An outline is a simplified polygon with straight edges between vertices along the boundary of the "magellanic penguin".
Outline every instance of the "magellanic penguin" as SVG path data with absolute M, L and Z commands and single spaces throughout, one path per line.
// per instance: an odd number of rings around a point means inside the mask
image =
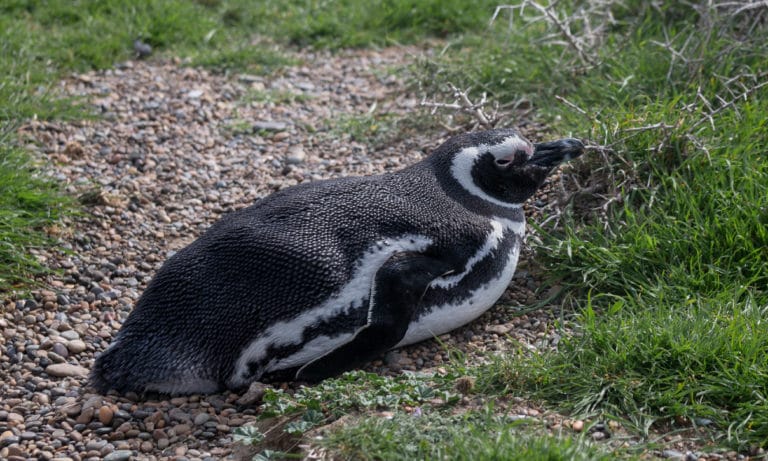
M 172 394 L 205 393 L 245 387 L 254 381 L 272 377 L 301 381 L 316 381 L 352 369 L 390 349 L 431 338 L 468 323 L 490 308 L 508 287 L 516 267 L 525 225 L 522 203 L 531 196 L 559 163 L 581 155 L 584 145 L 574 138 L 534 145 L 514 130 L 496 130 L 455 135 L 422 161 L 395 173 L 312 182 L 284 189 L 222 218 L 197 240 L 168 259 L 153 278 L 111 345 L 96 359 L 90 382 L 98 391 L 154 391 Z

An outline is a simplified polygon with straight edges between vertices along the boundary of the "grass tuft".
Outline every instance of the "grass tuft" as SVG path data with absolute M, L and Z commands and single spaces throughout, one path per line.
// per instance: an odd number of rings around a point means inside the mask
M 472 411 L 463 414 L 450 416 L 438 413 L 418 414 L 397 413 L 390 418 L 375 416 L 365 417 L 334 432 L 322 443 L 331 448 L 331 453 L 340 459 L 381 460 L 444 459 L 459 460 L 564 460 L 600 460 L 617 459 L 615 454 L 609 454 L 599 447 L 590 445 L 585 439 L 560 437 L 546 435 L 546 429 L 537 424 L 504 416 L 495 415 L 490 411 Z
M 61 217 L 69 212 L 73 205 L 69 198 L 62 196 L 58 186 L 48 179 L 40 176 L 30 159 L 23 151 L 0 142 L 0 185 L 0 229 L 0 293 L 21 285 L 36 274 L 44 273 L 48 270 L 30 253 L 31 249 L 49 244 L 54 240 L 46 232 L 58 223 Z

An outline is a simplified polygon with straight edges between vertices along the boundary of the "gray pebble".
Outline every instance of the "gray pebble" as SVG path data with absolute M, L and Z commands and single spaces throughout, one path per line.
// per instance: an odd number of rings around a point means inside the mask
M 210 419 L 210 415 L 207 413 L 200 413 L 194 417 L 194 424 L 200 426 L 205 424 Z
M 52 348 L 52 351 L 62 357 L 65 358 L 69 356 L 69 352 L 67 348 L 64 344 L 60 343 L 55 343 Z
M 287 124 L 283 122 L 271 121 L 262 121 L 253 123 L 253 128 L 254 132 L 263 131 L 270 131 L 274 132 L 279 131 L 283 131 L 287 129 Z
M 90 440 L 86 445 L 86 449 L 89 450 L 100 450 L 107 444 L 107 440 Z
M 4 447 L 7 446 L 14 444 L 18 444 L 21 440 L 19 436 L 9 436 L 7 437 L 2 439 L 0 445 L 0 446 Z
M 663 458 L 681 460 L 685 459 L 685 454 L 682 453 L 676 450 L 670 450 L 672 449 L 668 450 L 663 450 L 661 454 L 662 459 Z
M 75 340 L 80 339 L 80 337 L 78 333 L 74 330 L 68 330 L 60 332 L 60 336 L 68 340 Z
M 133 454 L 132 450 L 116 450 L 103 458 L 103 461 L 128 461 Z
M 304 162 L 306 158 L 306 154 L 302 146 L 293 146 L 288 152 L 286 159 L 286 163 L 290 165 L 296 165 L 300 164 Z

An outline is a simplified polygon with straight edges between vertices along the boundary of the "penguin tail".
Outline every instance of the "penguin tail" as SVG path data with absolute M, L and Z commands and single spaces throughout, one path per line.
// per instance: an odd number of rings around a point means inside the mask
M 149 391 L 172 395 L 179 395 L 200 393 L 205 394 L 216 392 L 225 387 L 210 371 L 208 367 L 203 367 L 188 358 L 174 357 L 166 348 L 160 347 L 155 343 L 150 345 L 146 341 L 132 342 L 130 337 L 123 336 L 119 338 L 100 355 L 96 359 L 89 378 L 89 385 L 103 395 L 113 389 L 119 393 L 134 392 L 139 394 Z
M 141 392 L 145 389 L 137 383 L 135 364 L 124 352 L 117 343 L 114 343 L 96 358 L 89 377 L 89 386 L 94 388 L 99 393 L 104 394 L 111 390 L 115 390 L 122 393 L 130 391 Z

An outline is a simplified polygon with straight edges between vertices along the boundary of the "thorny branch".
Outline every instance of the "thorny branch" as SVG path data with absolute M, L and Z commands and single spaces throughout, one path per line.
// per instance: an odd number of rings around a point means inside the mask
M 454 101 L 451 103 L 443 103 L 428 101 L 425 95 L 420 104 L 423 107 L 427 107 L 431 108 L 431 114 L 435 114 L 438 109 L 447 109 L 466 113 L 472 116 L 476 121 L 477 125 L 487 129 L 495 127 L 501 118 L 498 115 L 498 108 L 494 108 L 494 110 L 491 114 L 485 113 L 485 107 L 488 102 L 486 93 L 483 93 L 479 102 L 473 102 L 469 97 L 469 89 L 461 91 L 453 83 L 447 83 L 453 93 Z M 456 131 L 450 127 L 445 127 L 451 131 Z
M 554 27 L 558 35 L 564 39 L 564 43 L 576 51 L 582 64 L 593 67 L 599 65 L 599 60 L 594 52 L 600 40 L 603 27 L 614 19 L 610 15 L 610 10 L 606 8 L 601 8 L 601 2 L 590 2 L 589 10 L 579 10 L 571 15 L 561 15 L 555 8 L 557 1 L 544 5 L 534 0 L 524 0 L 516 5 L 501 5 L 497 6 L 490 21 L 492 25 L 502 11 L 509 10 L 511 15 L 517 10 L 523 15 L 527 6 L 540 14 L 530 18 L 531 22 L 543 21 Z M 608 19 L 597 28 L 593 28 L 590 18 L 597 11 Z M 583 33 L 578 35 L 573 32 L 571 25 L 576 22 L 580 23 Z M 556 44 L 551 40 L 547 40 L 548 44 Z

